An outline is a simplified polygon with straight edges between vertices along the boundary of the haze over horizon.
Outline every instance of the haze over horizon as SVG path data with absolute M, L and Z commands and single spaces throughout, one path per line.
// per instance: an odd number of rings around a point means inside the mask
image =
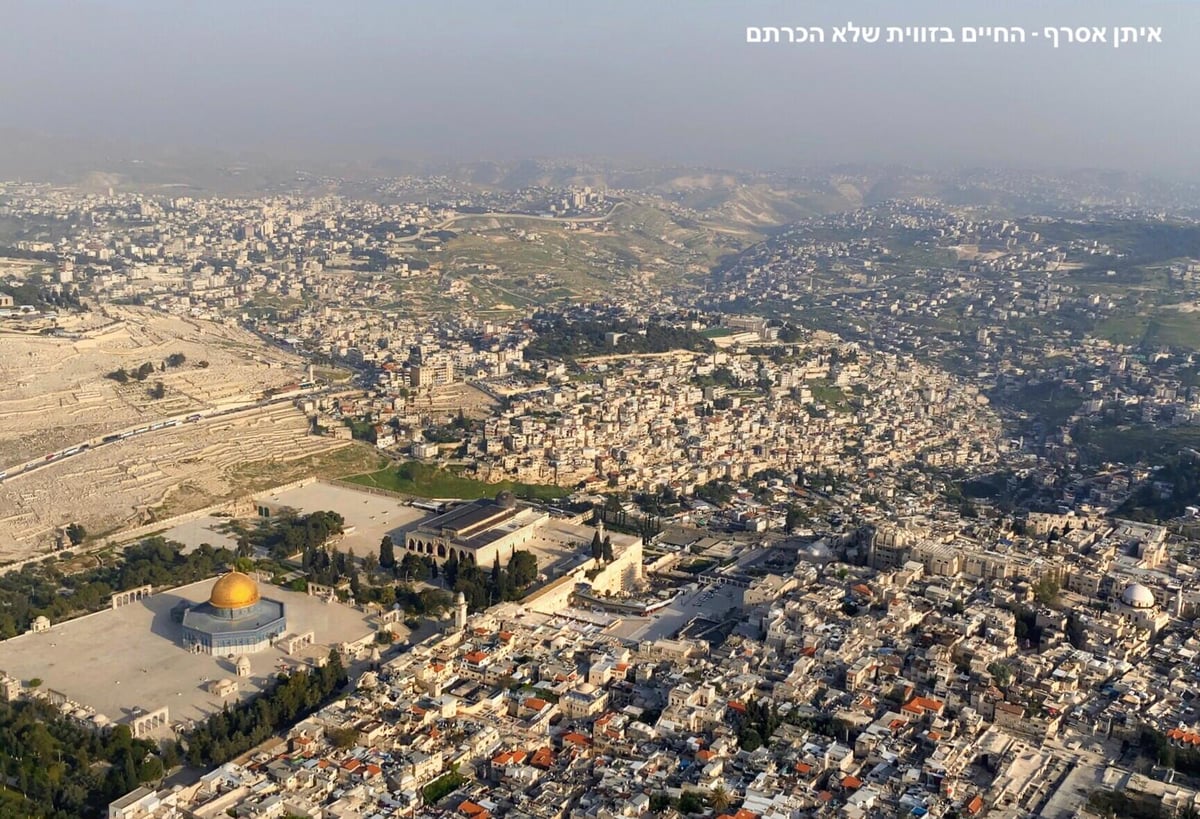
M 333 3 L 217 2 L 185 6 L 135 0 L 125 3 L 10 2 L 0 40 L 0 148 L 16 132 L 39 134 L 82 147 L 98 143 L 194 148 L 331 161 L 371 157 L 459 161 L 578 156 L 761 169 L 817 163 L 896 163 L 938 168 L 968 165 L 1050 168 L 1099 167 L 1189 178 L 1200 177 L 1200 160 L 1187 144 L 1200 125 L 1200 49 L 1200 5 L 1186 2 L 1011 2 L 1002 7 L 942 2 L 708 2 L 679 7 L 626 0 L 565 8 L 545 0 L 501 4 L 360 3 L 350 15 Z M 849 21 L 864 25 L 1115 26 L 1160 26 L 1163 42 L 1135 47 L 1022 45 L 746 44 L 746 26 L 836 26 Z

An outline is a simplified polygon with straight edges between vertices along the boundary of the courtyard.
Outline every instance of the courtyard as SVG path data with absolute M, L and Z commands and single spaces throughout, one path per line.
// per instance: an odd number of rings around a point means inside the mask
M 316 643 L 292 657 L 275 647 L 250 656 L 251 677 L 237 679 L 233 660 L 185 651 L 180 641 L 181 626 L 171 618 L 171 609 L 183 599 L 196 603 L 207 600 L 216 577 L 156 594 L 127 605 L 56 624 L 46 632 L 26 634 L 0 643 L 0 670 L 27 683 L 40 678 L 42 688 L 60 692 L 74 702 L 87 706 L 117 722 L 125 721 L 139 710 L 152 711 L 167 706 L 171 722 L 202 719 L 238 698 L 246 698 L 264 689 L 283 666 L 326 654 L 332 645 L 360 640 L 376 629 L 366 614 L 339 603 L 267 585 L 260 587 L 264 596 L 284 602 L 289 635 L 313 631 Z M 208 683 L 225 678 L 235 679 L 239 684 L 236 694 L 223 698 L 208 691 Z M 407 631 L 399 625 L 399 639 L 407 639 Z

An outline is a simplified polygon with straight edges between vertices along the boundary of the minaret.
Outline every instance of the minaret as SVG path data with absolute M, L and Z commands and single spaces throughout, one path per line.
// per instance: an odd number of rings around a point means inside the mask
M 1183 613 L 1183 588 L 1181 584 L 1176 590 L 1174 613 L 1176 617 L 1182 617 Z
M 461 631 L 465 629 L 467 621 L 468 607 L 463 593 L 459 592 L 456 599 L 455 615 L 454 622 L 456 631 Z

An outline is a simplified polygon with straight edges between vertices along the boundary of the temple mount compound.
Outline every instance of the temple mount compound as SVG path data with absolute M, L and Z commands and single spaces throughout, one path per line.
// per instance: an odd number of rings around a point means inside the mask
M 287 627 L 284 604 L 276 600 L 261 597 L 256 580 L 243 573 L 234 571 L 219 578 L 212 588 L 208 601 L 184 607 L 182 611 L 182 638 L 184 645 L 189 651 L 217 656 L 244 655 L 270 648 L 274 639 L 285 633 Z

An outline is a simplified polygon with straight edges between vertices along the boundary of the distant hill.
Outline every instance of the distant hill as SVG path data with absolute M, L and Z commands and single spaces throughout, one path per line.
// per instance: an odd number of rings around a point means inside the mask
M 251 195 L 259 193 L 340 194 L 355 197 L 377 196 L 372 180 L 403 176 L 440 178 L 447 186 L 446 193 L 512 191 L 530 187 L 620 189 L 648 193 L 741 227 L 767 229 L 812 216 L 898 199 L 931 198 L 952 206 L 984 207 L 1016 215 L 1093 205 L 1119 204 L 1200 211 L 1200 189 L 1193 185 L 1100 169 L 1083 169 L 1059 173 L 986 169 L 931 171 L 892 165 L 815 165 L 773 172 L 684 165 L 658 165 L 602 158 L 529 159 L 506 161 L 445 162 L 386 156 L 370 157 L 348 151 L 344 158 L 304 159 L 283 149 L 273 153 L 146 145 L 125 141 L 52 136 L 14 128 L 0 128 L 0 179 L 25 179 L 102 190 L 107 188 L 202 195 Z M 439 192 L 436 182 L 422 192 L 435 197 Z

